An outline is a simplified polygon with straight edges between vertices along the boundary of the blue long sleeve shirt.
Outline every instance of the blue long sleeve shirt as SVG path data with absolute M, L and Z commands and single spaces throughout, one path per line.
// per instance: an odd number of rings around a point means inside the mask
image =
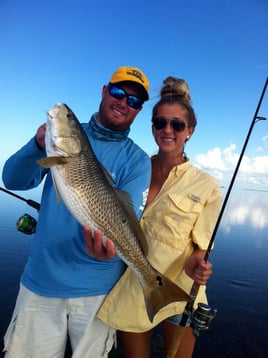
M 20 281 L 30 290 L 40 295 L 51 297 L 62 297 L 67 298 L 107 294 L 111 289 L 125 270 L 125 265 L 118 256 L 111 260 L 100 261 L 93 258 L 85 251 L 84 235 L 82 227 L 70 213 L 62 201 L 58 203 L 55 190 L 52 181 L 50 170 L 41 167 L 35 162 L 46 155 L 45 151 L 39 149 L 33 137 L 29 142 L 7 160 L 4 166 L 2 175 L 5 186 L 11 190 L 26 190 L 36 187 L 45 179 L 41 201 L 41 205 L 36 232 L 33 238 L 30 254 Z M 119 132 L 110 130 L 99 124 L 96 120 L 96 115 L 93 115 L 89 123 L 83 123 L 82 125 L 91 143 L 93 149 L 98 159 L 112 176 L 116 187 L 129 193 L 132 199 L 134 208 L 138 218 L 141 216 L 147 196 L 150 179 L 151 167 L 150 160 L 146 153 L 141 149 L 128 137 L 129 131 Z

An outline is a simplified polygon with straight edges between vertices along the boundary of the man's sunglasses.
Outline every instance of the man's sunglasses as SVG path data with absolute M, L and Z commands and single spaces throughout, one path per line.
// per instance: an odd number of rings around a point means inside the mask
M 133 95 L 129 95 L 122 89 L 112 84 L 109 84 L 109 94 L 113 97 L 120 100 L 126 97 L 127 99 L 127 104 L 128 106 L 137 110 L 138 109 L 141 107 L 144 101 L 137 97 Z
M 185 122 L 178 119 L 174 119 L 168 120 L 166 118 L 162 117 L 156 117 L 152 119 L 152 122 L 155 129 L 158 130 L 164 129 L 167 125 L 169 123 L 172 128 L 177 132 L 181 132 L 186 128 L 186 124 Z

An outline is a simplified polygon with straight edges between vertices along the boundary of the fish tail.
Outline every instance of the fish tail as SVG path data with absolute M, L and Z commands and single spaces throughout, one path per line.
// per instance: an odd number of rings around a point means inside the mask
M 148 316 L 152 323 L 154 317 L 160 309 L 169 304 L 173 302 L 179 301 L 183 301 L 188 302 L 192 301 L 189 295 L 182 289 L 169 279 L 162 275 L 162 274 L 158 273 L 156 277 L 157 283 L 153 288 L 148 285 L 144 285 L 143 288 L 145 303 Z

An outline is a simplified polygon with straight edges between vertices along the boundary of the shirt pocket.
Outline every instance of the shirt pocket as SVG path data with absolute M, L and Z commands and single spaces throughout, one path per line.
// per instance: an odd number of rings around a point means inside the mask
M 158 220 L 155 220 L 154 225 L 154 232 L 150 235 L 150 239 L 156 239 L 182 252 L 183 252 L 187 244 L 192 240 L 191 233 L 198 217 L 204 206 L 200 198 L 192 194 L 185 196 L 169 193 L 162 205 L 162 207 L 158 214 Z
M 198 196 L 194 194 L 190 194 L 187 196 L 182 196 L 175 194 L 170 193 L 168 196 L 170 200 L 175 206 L 180 211 L 187 214 L 196 213 L 198 213 L 197 214 L 201 212 L 203 208 L 203 204 L 201 198 Z
M 169 202 L 170 212 L 173 212 L 172 218 L 174 219 L 177 214 L 177 219 L 181 226 L 181 230 L 185 230 L 189 234 L 193 227 L 200 213 L 203 209 L 203 204 L 200 197 L 193 194 L 189 194 L 188 196 L 181 196 L 171 193 L 167 196 L 169 197 Z

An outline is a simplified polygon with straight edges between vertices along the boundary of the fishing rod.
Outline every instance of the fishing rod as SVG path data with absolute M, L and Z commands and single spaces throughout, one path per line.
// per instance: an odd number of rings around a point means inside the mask
M 1 187 L 0 186 L 0 190 L 4 191 L 4 192 L 17 198 L 27 203 L 27 204 L 35 209 L 39 212 L 40 210 L 40 204 L 36 202 L 35 201 L 30 199 L 26 199 L 20 196 L 5 189 Z
M 30 234 L 28 235 L 35 233 L 37 222 L 35 218 L 28 214 L 23 214 L 18 220 L 16 224 L 17 230 L 20 231 L 25 234 Z M 40 209 L 40 204 L 35 201 L 30 199 L 26 199 L 16 194 L 11 192 L 8 190 L 1 187 L 0 186 L 0 190 L 21 200 L 25 202 L 30 206 L 37 210 L 39 213 Z
M 170 348 L 168 352 L 167 358 L 174 358 L 179 347 L 187 322 L 190 316 L 192 319 L 191 326 L 193 329 L 193 333 L 195 337 L 199 336 L 200 331 L 208 329 L 208 327 L 211 321 L 216 315 L 216 311 L 210 308 L 210 306 L 202 303 L 198 303 L 198 306 L 195 312 L 193 312 L 193 307 L 195 299 L 199 290 L 200 285 L 194 281 L 192 286 L 190 292 L 191 301 L 186 304 L 179 326 L 177 326 Z M 257 121 L 262 120 L 266 120 L 265 117 L 258 116 L 259 109 L 260 109 L 263 98 L 265 94 L 268 83 L 268 77 L 267 77 L 251 124 L 247 135 L 240 155 L 224 200 L 210 240 L 204 257 L 204 261 L 207 262 L 209 256 L 216 236 L 219 225 L 225 209 L 234 183 L 251 134 L 254 126 Z

